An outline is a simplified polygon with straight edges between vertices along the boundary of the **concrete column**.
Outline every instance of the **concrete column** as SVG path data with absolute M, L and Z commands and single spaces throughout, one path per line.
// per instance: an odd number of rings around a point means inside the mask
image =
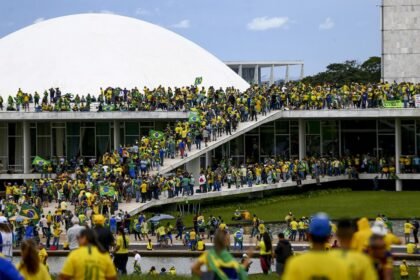
M 238 68 L 238 75 L 241 77 L 243 77 L 242 70 L 242 64 L 240 64 Z
M 273 85 L 274 83 L 274 65 L 272 65 L 270 71 L 270 85 Z
M 289 65 L 286 65 L 285 78 L 285 82 L 288 82 L 289 80 Z
M 22 126 L 23 130 L 23 173 L 28 174 L 30 173 L 31 169 L 31 152 L 30 133 L 30 127 L 29 122 L 25 121 L 24 121 Z
M 401 145 L 401 120 L 397 118 L 396 120 L 395 118 L 395 163 L 396 167 L 395 172 L 396 170 L 396 175 L 399 176 L 401 171 L 400 170 L 400 165 Z M 396 191 L 402 191 L 402 182 L 400 179 L 396 179 Z
M 118 149 L 120 145 L 120 121 L 118 120 L 114 120 L 113 123 L 114 133 L 113 138 L 114 136 L 114 150 L 118 150 Z
M 260 66 L 256 65 L 254 71 L 254 84 L 259 84 L 259 67 Z
M 195 181 L 195 185 L 198 185 L 198 181 L 200 174 L 200 169 L 201 171 L 200 164 L 200 158 L 198 157 L 194 159 L 189 161 L 190 162 L 186 163 L 186 169 L 189 173 L 193 174 Z
M 206 161 L 205 168 L 211 167 L 212 161 L 212 152 L 210 151 L 211 152 L 207 152 L 206 155 Z
M 302 160 L 306 155 L 306 146 L 305 127 L 305 122 L 303 119 L 299 119 L 298 125 L 299 145 L 299 160 Z
M 300 79 L 302 80 L 304 77 L 304 64 L 301 65 Z

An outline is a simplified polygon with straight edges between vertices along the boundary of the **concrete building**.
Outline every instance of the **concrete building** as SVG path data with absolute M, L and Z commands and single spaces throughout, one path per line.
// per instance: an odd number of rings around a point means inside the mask
M 416 83 L 420 81 L 420 0 L 382 0 L 382 79 L 389 82 L 397 81 L 398 82 L 407 81 Z
M 299 79 L 302 79 L 304 76 L 304 61 L 282 61 L 274 60 L 272 61 L 226 61 L 225 63 L 234 71 L 241 77 L 249 83 L 252 84 L 254 83 L 261 84 L 262 81 L 261 76 L 261 72 L 262 68 L 270 68 L 268 84 L 272 85 L 276 81 L 274 71 L 278 68 L 284 69 L 284 76 L 283 81 L 288 82 L 290 79 L 289 71 L 290 67 L 300 67 Z
M 420 152 L 420 111 L 416 109 L 365 109 L 363 110 L 345 110 L 335 111 L 331 110 L 313 111 L 273 111 L 267 117 L 262 117 L 256 122 L 243 123 L 233 135 L 222 138 L 205 148 L 191 152 L 187 158 L 168 161 L 160 171 L 165 173 L 185 164 L 190 169 L 199 173 L 199 169 L 222 160 L 230 159 L 236 164 L 259 161 L 272 156 L 282 156 L 288 158 L 300 158 L 323 155 L 337 156 L 354 155 L 370 155 L 377 159 L 384 157 L 393 157 L 397 163 L 401 155 L 416 157 Z M 132 144 L 151 129 L 163 130 L 167 124 L 173 125 L 175 121 L 188 118 L 186 113 L 172 112 L 114 112 L 93 113 L 88 112 L 50 113 L 33 113 L 5 112 L 0 114 L 0 150 L 1 170 L 0 179 L 16 178 L 16 173 L 30 178 L 32 160 L 37 155 L 47 159 L 58 160 L 62 157 L 71 160 L 82 156 L 85 160 L 97 159 L 107 151 L 111 151 L 121 144 Z
M 246 82 L 216 57 L 194 43 L 173 32 L 156 25 L 136 19 L 117 15 L 103 14 L 80 14 L 51 19 L 26 27 L 0 39 L 0 76 L 8 78 L 0 83 L 0 93 L 7 101 L 7 96 L 16 93 L 19 87 L 25 92 L 38 91 L 41 95 L 45 89 L 59 87 L 63 93 L 93 94 L 98 96 L 99 88 L 123 86 L 129 88 L 137 87 L 141 89 L 145 86 L 155 88 L 159 86 L 181 87 L 194 84 L 196 77 L 202 77 L 202 86 L 226 87 L 231 86 L 244 90 L 250 85 Z

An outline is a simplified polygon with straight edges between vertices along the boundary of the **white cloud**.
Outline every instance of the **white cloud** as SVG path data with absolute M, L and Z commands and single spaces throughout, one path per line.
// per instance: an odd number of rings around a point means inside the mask
M 39 23 L 45 20 L 45 18 L 44 17 L 40 17 L 36 19 L 35 19 L 33 23 L 35 23 L 33 24 Z
M 100 10 L 99 13 L 106 14 L 116 14 L 112 11 L 108 10 Z
M 248 30 L 258 31 L 262 31 L 270 29 L 281 28 L 285 28 L 287 23 L 289 22 L 289 18 L 287 17 L 257 17 L 251 20 L 247 25 Z
M 332 29 L 335 25 L 334 21 L 329 17 L 328 17 L 319 25 L 319 29 L 322 30 L 327 30 Z
M 135 11 L 135 14 L 139 16 L 144 16 L 151 15 L 152 13 L 152 12 L 146 9 L 141 8 L 137 8 Z
M 172 25 L 171 26 L 171 27 L 176 28 L 185 29 L 190 27 L 191 25 L 190 26 L 190 21 L 188 19 L 184 19 L 179 22 Z

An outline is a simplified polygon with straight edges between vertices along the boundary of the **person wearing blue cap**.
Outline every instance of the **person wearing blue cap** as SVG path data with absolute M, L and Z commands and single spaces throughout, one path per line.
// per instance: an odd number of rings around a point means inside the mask
M 292 257 L 287 261 L 283 278 L 283 280 L 305 280 L 318 279 L 341 280 L 351 279 L 349 270 L 345 262 L 341 259 L 335 257 L 327 251 L 325 249 L 325 243 L 329 240 L 331 233 L 330 221 L 327 215 L 323 213 L 318 213 L 313 217 L 309 226 L 309 232 L 308 236 L 313 248 L 308 252 L 300 255 Z

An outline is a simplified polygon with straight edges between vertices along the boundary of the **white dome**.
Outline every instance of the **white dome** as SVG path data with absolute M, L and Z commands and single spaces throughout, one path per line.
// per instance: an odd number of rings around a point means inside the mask
M 101 14 L 80 14 L 51 19 L 29 26 L 0 39 L 0 93 L 3 96 L 16 93 L 19 87 L 25 92 L 41 92 L 52 87 L 60 87 L 61 91 L 84 94 L 88 93 L 97 94 L 100 87 L 117 86 L 130 88 L 147 86 L 153 88 L 159 85 L 168 86 L 184 86 L 193 84 L 196 77 L 203 77 L 202 85 L 220 87 L 232 86 L 244 90 L 249 86 L 246 82 L 222 62 L 214 56 L 194 43 L 162 27 L 136 19 L 117 15 Z

